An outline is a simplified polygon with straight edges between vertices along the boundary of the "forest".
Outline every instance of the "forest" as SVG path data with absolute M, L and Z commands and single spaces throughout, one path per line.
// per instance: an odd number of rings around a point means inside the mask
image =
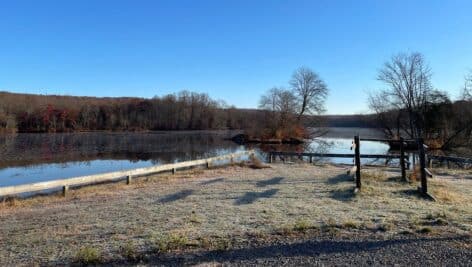
M 255 123 L 260 112 L 253 110 L 237 109 L 222 102 L 211 99 L 207 94 L 184 91 L 178 93 L 150 99 L 140 98 L 105 98 L 23 94 L 0 92 L 0 129 L 4 132 L 62 132 L 108 130 L 113 131 L 171 130 L 241 129 L 251 127 L 251 123 Z

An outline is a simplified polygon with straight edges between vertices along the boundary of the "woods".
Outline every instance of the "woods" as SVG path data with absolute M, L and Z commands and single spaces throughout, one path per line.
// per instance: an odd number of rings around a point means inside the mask
M 305 126 L 315 126 L 312 121 L 318 121 L 319 117 L 314 117 L 324 111 L 324 102 L 327 96 L 327 86 L 316 73 L 305 67 L 301 67 L 294 72 L 289 83 L 290 89 L 274 88 L 261 98 L 260 103 L 261 110 L 251 109 L 238 109 L 223 102 L 214 100 L 207 94 L 184 91 L 150 99 L 140 98 L 107 98 L 20 94 L 0 92 L 0 132 L 62 132 L 106 130 L 115 131 L 178 130 L 243 129 L 252 134 L 269 138 L 281 138 L 292 137 L 303 138 L 308 136 Z
M 17 94 L 0 92 L 0 129 L 4 132 L 62 132 L 99 130 L 128 131 L 151 130 L 195 130 L 218 129 L 242 129 L 253 123 L 258 115 L 258 111 L 250 110 L 241 110 L 213 100 L 206 94 L 183 91 L 179 93 L 150 99 L 138 98 L 105 98 Z

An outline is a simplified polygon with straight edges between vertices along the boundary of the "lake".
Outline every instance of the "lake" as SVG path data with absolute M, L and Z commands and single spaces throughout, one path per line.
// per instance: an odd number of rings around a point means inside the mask
M 353 153 L 350 148 L 354 135 L 360 134 L 361 138 L 383 138 L 382 133 L 376 129 L 358 128 L 328 128 L 328 134 L 310 143 L 299 146 L 282 145 L 246 146 L 239 145 L 226 139 L 239 132 L 236 131 L 212 131 L 148 132 L 144 133 L 124 132 L 90 132 L 82 133 L 8 134 L 0 135 L 0 186 L 14 185 L 116 171 L 210 157 L 240 151 L 251 148 L 255 149 L 259 152 L 260 156 L 264 156 L 264 151 L 274 150 L 322 152 L 327 153 Z M 361 145 L 361 154 L 383 154 L 388 153 L 389 146 L 383 143 L 363 141 Z M 352 159 L 330 159 L 335 163 L 352 163 Z

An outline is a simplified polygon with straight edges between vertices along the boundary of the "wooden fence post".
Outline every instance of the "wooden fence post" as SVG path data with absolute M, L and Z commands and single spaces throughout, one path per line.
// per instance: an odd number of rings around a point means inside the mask
M 131 184 L 132 180 L 132 176 L 130 175 L 129 174 L 126 178 L 126 184 L 129 185 Z
M 426 167 L 426 156 L 425 151 L 424 142 L 422 138 L 418 138 L 419 157 L 420 165 L 421 185 L 421 192 L 423 195 L 427 195 L 428 192 L 427 187 Z
M 69 186 L 68 185 L 64 185 L 66 186 L 63 186 L 62 190 L 62 194 L 64 198 L 66 196 L 69 190 Z
M 356 187 L 359 191 L 361 188 L 361 172 L 360 153 L 360 140 L 358 135 L 357 134 L 354 138 L 355 146 L 355 156 L 356 174 Z
M 402 179 L 403 181 L 407 181 L 406 175 L 405 164 L 405 159 L 404 144 L 404 140 L 401 136 L 400 138 L 400 161 L 401 171 Z

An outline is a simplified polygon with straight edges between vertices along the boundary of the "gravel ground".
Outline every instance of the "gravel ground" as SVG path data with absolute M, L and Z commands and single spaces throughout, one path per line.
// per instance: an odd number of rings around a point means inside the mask
M 422 199 L 416 192 L 416 183 L 399 182 L 399 170 L 392 168 L 364 168 L 363 173 L 363 188 L 360 194 L 353 195 L 354 180 L 346 174 L 346 167 L 327 165 L 291 164 L 272 164 L 271 168 L 253 169 L 246 166 L 233 166 L 208 170 L 193 170 L 138 179 L 130 186 L 121 183 L 93 186 L 71 191 L 67 197 L 53 196 L 37 197 L 24 200 L 10 200 L 0 204 L 0 265 L 49 265 L 99 261 L 105 264 L 126 265 L 132 263 L 155 265 L 219 264 L 240 265 L 372 265 L 425 265 L 471 265 L 472 193 L 472 180 L 463 177 L 470 177 L 470 172 L 449 174 L 446 169 L 430 182 L 430 188 L 439 201 L 433 202 Z
M 151 259 L 149 265 L 226 265 L 230 266 L 275 265 L 301 266 L 308 265 L 337 266 L 366 265 L 383 266 L 387 265 L 414 266 L 472 266 L 472 243 L 469 237 L 406 237 L 383 239 L 375 239 L 376 235 L 368 237 L 358 237 L 354 239 L 338 238 L 322 238 L 315 236 L 309 239 L 284 241 L 257 247 L 249 247 L 220 252 L 213 252 L 174 255 L 167 257 Z

